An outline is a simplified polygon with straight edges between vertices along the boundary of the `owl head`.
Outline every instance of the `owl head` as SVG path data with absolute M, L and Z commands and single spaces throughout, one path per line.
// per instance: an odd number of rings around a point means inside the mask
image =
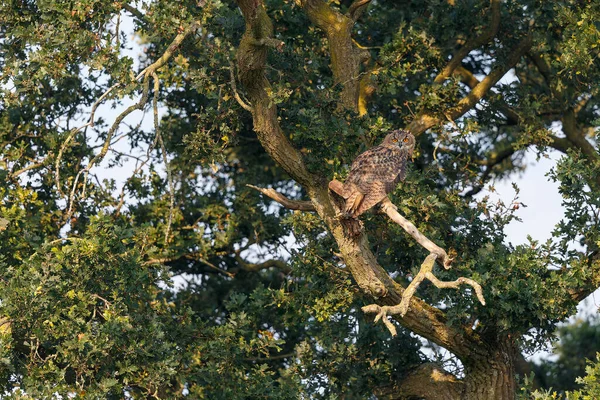
M 415 138 L 410 132 L 403 130 L 395 130 L 386 136 L 382 144 L 382 145 L 399 147 L 402 149 L 406 149 L 410 154 L 414 150 L 415 144 Z

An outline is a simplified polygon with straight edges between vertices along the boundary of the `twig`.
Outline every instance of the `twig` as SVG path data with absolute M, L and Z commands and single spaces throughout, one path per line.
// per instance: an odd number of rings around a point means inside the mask
M 315 211 L 314 204 L 310 201 L 304 201 L 290 200 L 285 196 L 278 192 L 273 189 L 267 189 L 258 187 L 253 185 L 247 184 L 247 186 L 256 190 L 260 192 L 270 198 L 281 204 L 285 207 L 292 210 L 307 211 Z
M 147 102 L 149 89 L 149 75 L 155 77 L 155 72 L 160 68 L 165 65 L 186 37 L 196 31 L 200 26 L 200 21 L 193 21 L 183 32 L 176 36 L 174 40 L 160 58 L 138 74 L 135 79 L 137 81 L 143 78 L 143 87 L 142 96 L 139 102 L 129 107 L 118 116 L 109 130 L 103 146 L 100 152 L 90 160 L 87 166 L 77 174 L 69 198 L 69 205 L 65 220 L 69 219 L 73 212 L 73 208 L 75 193 L 79 177 L 83 173 L 85 182 L 87 182 L 87 176 L 91 168 L 102 160 L 108 151 L 113 136 L 123 119 L 132 112 L 137 109 L 142 109 Z M 87 123 L 71 132 L 61 147 L 55 163 L 55 180 L 59 193 L 64 196 L 60 188 L 60 162 L 65 149 L 72 140 L 76 133 L 89 126 L 93 127 L 94 123 L 94 115 L 97 108 L 101 103 L 113 90 L 122 85 L 121 83 L 117 83 L 109 88 L 93 105 L 90 113 L 90 117 Z M 84 197 L 85 189 L 85 183 L 84 184 L 82 197 Z M 167 166 L 167 175 L 171 174 Z M 167 229 L 167 234 L 169 233 L 169 229 Z
M 449 282 L 441 281 L 433 275 L 432 270 L 438 255 L 432 253 L 428 255 L 422 264 L 419 272 L 402 294 L 402 299 L 400 303 L 394 306 L 380 306 L 376 304 L 369 305 L 362 308 L 363 312 L 377 314 L 374 320 L 375 323 L 381 319 L 392 335 L 396 337 L 397 333 L 395 326 L 387 319 L 387 315 L 400 315 L 402 318 L 408 311 L 410 302 L 420 284 L 426 279 L 438 288 L 459 288 L 460 284 L 467 284 L 473 287 L 477 297 L 481 304 L 486 305 L 481 286 L 472 279 L 461 277 L 454 281 Z
M 254 111 L 253 107 L 245 102 L 238 93 L 234 71 L 234 65 L 232 61 L 228 58 L 230 73 L 230 80 L 233 93 L 236 100 L 241 107 L 250 112 Z
M 173 218 L 175 197 L 174 194 L 174 186 L 172 172 L 168 162 L 166 150 L 159 127 L 158 108 L 158 99 L 160 84 L 158 77 L 155 71 L 152 71 L 152 76 L 154 80 L 153 112 L 154 116 L 154 120 L 155 134 L 158 141 L 160 143 L 163 160 L 165 166 L 169 188 L 169 213 L 167 226 L 165 234 L 165 245 L 167 245 L 169 241 L 169 236 Z

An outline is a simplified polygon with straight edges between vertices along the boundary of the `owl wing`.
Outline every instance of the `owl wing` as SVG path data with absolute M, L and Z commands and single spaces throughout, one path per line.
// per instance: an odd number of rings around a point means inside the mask
M 344 184 L 344 191 L 343 196 L 346 200 L 345 211 L 355 217 L 356 217 L 384 199 L 387 194 L 394 188 L 400 172 L 402 161 L 402 153 L 398 150 L 392 149 L 388 147 L 378 146 L 363 153 L 356 158 L 352 165 L 348 178 Z
M 355 185 L 360 189 L 367 189 L 372 182 L 387 182 L 391 183 L 395 181 L 400 172 L 400 168 L 402 163 L 402 151 L 382 146 L 377 146 L 363 153 L 356 158 L 351 167 L 346 183 Z

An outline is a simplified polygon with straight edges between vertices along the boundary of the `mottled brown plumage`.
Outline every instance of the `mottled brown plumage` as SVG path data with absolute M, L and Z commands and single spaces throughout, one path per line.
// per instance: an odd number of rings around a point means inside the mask
M 409 131 L 397 130 L 387 135 L 381 144 L 370 149 L 359 155 L 352 164 L 348 177 L 342 186 L 338 181 L 333 181 L 329 184 L 330 188 L 344 199 L 345 203 L 342 211 L 349 217 L 356 218 L 369 209 L 380 202 L 396 187 L 397 183 L 405 179 L 407 162 L 412 155 L 415 144 L 415 138 Z

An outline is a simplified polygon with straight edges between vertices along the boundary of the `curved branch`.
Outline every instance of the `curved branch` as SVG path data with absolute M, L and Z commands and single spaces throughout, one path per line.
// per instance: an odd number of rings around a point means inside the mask
M 486 305 L 481 286 L 472 279 L 461 277 L 454 281 L 448 282 L 442 281 L 433 275 L 432 270 L 438 255 L 432 253 L 428 255 L 422 264 L 419 272 L 402 294 L 402 299 L 399 304 L 392 306 L 381 306 L 374 304 L 362 307 L 363 312 L 377 314 L 373 322 L 378 322 L 380 318 L 393 336 L 397 334 L 395 326 L 386 317 L 398 314 L 402 318 L 408 311 L 410 303 L 417 289 L 425 279 L 429 280 L 432 284 L 438 288 L 453 288 L 457 289 L 462 284 L 467 284 L 473 287 L 476 293 L 478 299 L 482 305 Z
M 469 40 L 459 49 L 446 66 L 434 79 L 434 83 L 441 83 L 451 76 L 454 70 L 459 67 L 463 59 L 473 50 L 491 41 L 496 35 L 498 31 L 500 23 L 500 12 L 501 0 L 491 0 L 490 9 L 491 18 L 489 24 L 482 34 Z
M 302 201 L 292 200 L 280 193 L 271 188 L 267 189 L 258 187 L 253 185 L 247 184 L 247 186 L 256 190 L 279 203 L 285 207 L 291 210 L 308 211 L 315 211 L 315 208 L 312 202 L 308 201 Z
M 366 9 L 371 1 L 372 0 L 355 0 L 350 6 L 348 10 L 346 15 L 351 19 L 356 22 L 361 15 Z
M 307 188 L 313 186 L 318 179 L 307 170 L 300 152 L 294 148 L 282 131 L 278 119 L 276 106 L 269 98 L 270 84 L 264 75 L 268 44 L 272 40 L 273 27 L 264 7 L 264 0 L 236 0 L 246 21 L 246 28 L 239 46 L 237 54 L 239 77 L 242 84 L 245 88 L 253 108 L 252 116 L 255 130 L 262 145 L 270 156 L 296 181 Z
M 406 127 L 410 131 L 417 136 L 430 128 L 436 125 L 443 123 L 449 119 L 454 120 L 460 117 L 473 108 L 489 91 L 508 71 L 514 67 L 521 58 L 532 46 L 533 40 L 531 35 L 526 35 L 512 51 L 505 61 L 504 59 L 501 64 L 494 69 L 476 86 L 471 91 L 471 92 L 458 102 L 456 106 L 439 115 L 425 111 L 421 114 Z
M 238 93 L 234 71 L 234 66 L 233 62 L 229 59 L 228 59 L 230 70 L 230 82 L 231 86 L 234 96 L 235 99 L 241 107 L 247 111 L 252 112 L 254 111 L 253 107 L 245 102 Z
M 353 27 L 356 21 L 353 17 L 358 18 L 359 14 L 369 3 L 364 0 L 356 0 L 350 7 L 349 14 L 345 15 L 332 8 L 324 0 L 300 0 L 300 4 L 311 21 L 318 27 L 325 32 L 331 57 L 331 67 L 336 85 L 340 85 L 342 90 L 339 96 L 338 109 L 358 111 L 358 105 L 360 88 L 359 81 L 361 60 L 363 56 L 363 50 L 357 47 L 351 37 Z

